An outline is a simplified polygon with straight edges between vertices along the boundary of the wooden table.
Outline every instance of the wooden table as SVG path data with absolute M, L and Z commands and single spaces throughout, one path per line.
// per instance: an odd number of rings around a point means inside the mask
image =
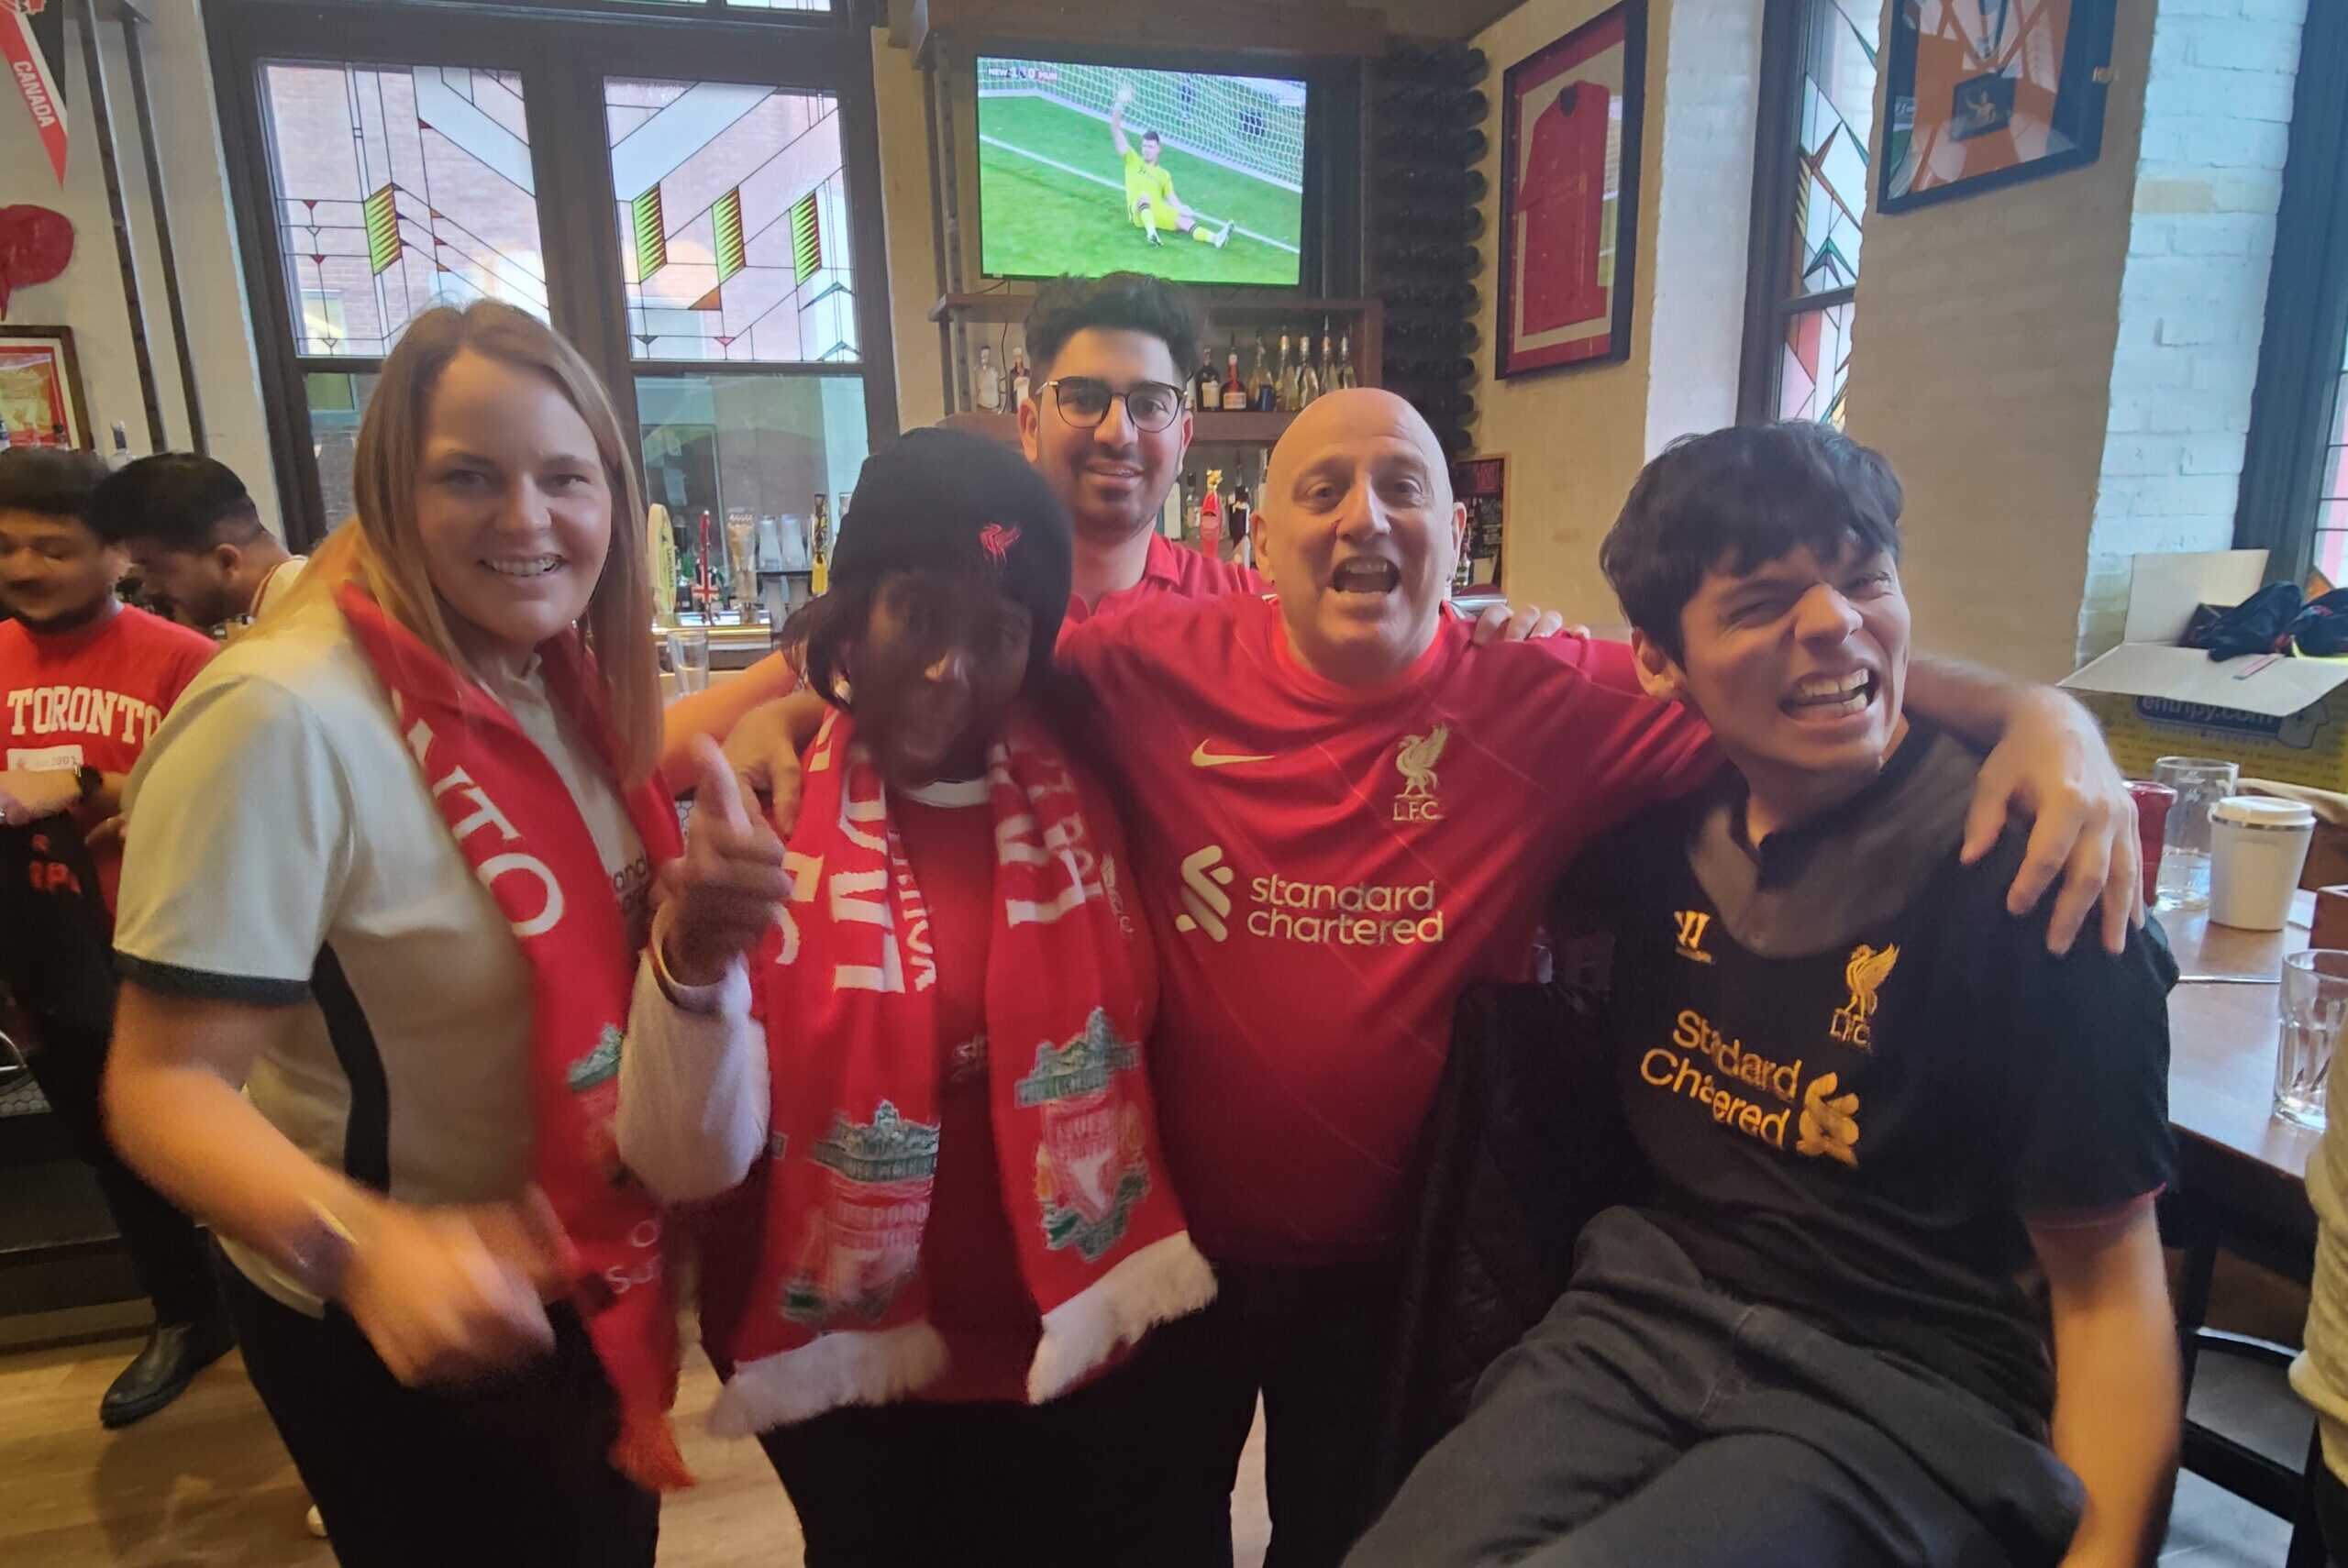
M 2176 1305 L 2187 1389 L 2199 1353 L 2217 1352 L 2284 1365 L 2292 1353 L 2283 1347 L 2205 1327 L 2215 1260 L 2220 1251 L 2232 1251 L 2304 1282 L 2311 1275 L 2316 1225 L 2302 1180 L 2322 1136 L 2272 1114 L 2273 1077 L 2279 1033 L 2276 979 L 2285 955 L 2307 947 L 2313 896 L 2301 894 L 2286 931 L 2263 934 L 2214 925 L 2202 914 L 2163 918 L 2183 977 L 2171 998 L 2170 1113 L 2179 1147 L 2179 1182 L 2162 1206 L 2164 1236 L 2184 1253 Z M 2184 1436 L 2184 1466 L 2294 1523 L 2287 1568 L 2313 1568 L 2323 1560 L 2306 1476 L 2188 1419 Z M 2306 1464 L 2322 1462 L 2312 1445 Z
M 2272 1114 L 2273 1076 L 2279 1032 L 2275 980 L 2284 955 L 2308 945 L 2313 897 L 2302 893 L 2294 909 L 2293 924 L 2279 933 L 2249 933 L 2211 924 L 2203 914 L 2162 917 L 2184 977 L 2171 997 L 2170 1116 L 2179 1137 L 2182 1187 L 2207 1196 L 2232 1213 L 2287 1234 L 2312 1240 L 2315 1221 L 2305 1195 L 2302 1175 L 2321 1136 Z M 2209 977 L 2255 977 L 2265 983 L 2226 983 Z

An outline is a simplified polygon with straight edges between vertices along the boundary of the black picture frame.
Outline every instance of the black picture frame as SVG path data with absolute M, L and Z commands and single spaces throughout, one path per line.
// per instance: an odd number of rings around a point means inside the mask
M 1895 215 L 2090 165 L 2099 158 L 2107 105 L 2117 0 L 1949 0 L 1935 10 L 1935 34 L 1927 39 L 1920 29 L 1921 9 L 1910 4 L 1892 6 L 1884 56 L 1886 83 L 1878 161 L 1877 207 L 1881 213 Z M 2054 30 L 2060 63 L 2051 85 L 2017 75 L 2032 29 Z M 1961 145 L 1967 171 L 1950 178 L 1934 171 L 1929 183 L 1917 183 L 1927 158 Z M 1959 135 L 1955 109 L 1969 88 L 1977 101 L 1978 124 Z M 2038 151 L 2026 151 L 2043 120 L 2044 143 Z
M 1550 370 L 1623 363 L 1631 352 L 1637 262 L 1646 44 L 1646 0 L 1624 0 L 1509 67 L 1504 73 L 1500 259 L 1494 357 L 1496 380 Z M 1524 319 L 1523 277 L 1520 276 L 1520 167 L 1525 133 L 1523 108 L 1527 98 L 1564 75 L 1618 49 L 1621 53 L 1621 133 L 1617 153 L 1616 214 L 1606 332 L 1536 347 L 1519 346 L 1518 328 Z

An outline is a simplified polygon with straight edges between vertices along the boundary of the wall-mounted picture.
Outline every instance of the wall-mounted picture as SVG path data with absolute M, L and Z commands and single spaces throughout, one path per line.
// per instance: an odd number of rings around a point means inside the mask
M 1500 378 L 1561 367 L 1621 361 L 1629 355 L 1636 236 L 1645 34 L 1645 0 L 1626 0 L 1509 68 L 1504 76 L 1500 298 L 1495 370 Z
M 71 330 L 65 327 L 0 326 L 0 445 L 27 445 L 87 447 L 91 443 Z
M 1887 93 L 1879 209 L 1892 213 L 2092 163 L 2100 150 L 2116 0 L 1905 0 L 1892 8 L 1886 61 Z

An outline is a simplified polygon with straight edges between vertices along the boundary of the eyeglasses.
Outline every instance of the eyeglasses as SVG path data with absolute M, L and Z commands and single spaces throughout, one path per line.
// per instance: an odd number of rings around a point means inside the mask
M 1122 391 L 1113 390 L 1104 381 L 1090 377 L 1063 377 L 1043 383 L 1039 391 L 1052 390 L 1062 420 L 1078 428 L 1095 428 L 1102 422 L 1113 401 L 1124 399 L 1127 421 L 1139 431 L 1157 432 L 1169 427 L 1182 411 L 1182 394 L 1179 388 L 1150 381 L 1136 381 Z

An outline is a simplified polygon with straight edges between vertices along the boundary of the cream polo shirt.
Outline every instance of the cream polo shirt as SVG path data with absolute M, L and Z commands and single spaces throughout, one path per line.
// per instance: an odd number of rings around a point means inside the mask
M 283 1006 L 285 1023 L 255 1063 L 244 1090 L 267 1119 L 309 1156 L 407 1203 L 484 1202 L 515 1197 L 531 1177 L 533 1111 L 529 1099 L 530 974 L 500 911 L 462 858 L 396 730 L 387 696 L 330 602 L 226 648 L 185 691 L 133 775 L 126 805 L 129 826 L 115 946 L 122 973 L 150 990 Z M 558 717 L 535 678 L 495 692 L 570 786 L 639 941 L 649 887 L 648 861 L 616 791 L 588 750 Z M 315 1311 L 316 1303 L 250 1253 L 223 1242 L 240 1269 L 287 1304 Z

